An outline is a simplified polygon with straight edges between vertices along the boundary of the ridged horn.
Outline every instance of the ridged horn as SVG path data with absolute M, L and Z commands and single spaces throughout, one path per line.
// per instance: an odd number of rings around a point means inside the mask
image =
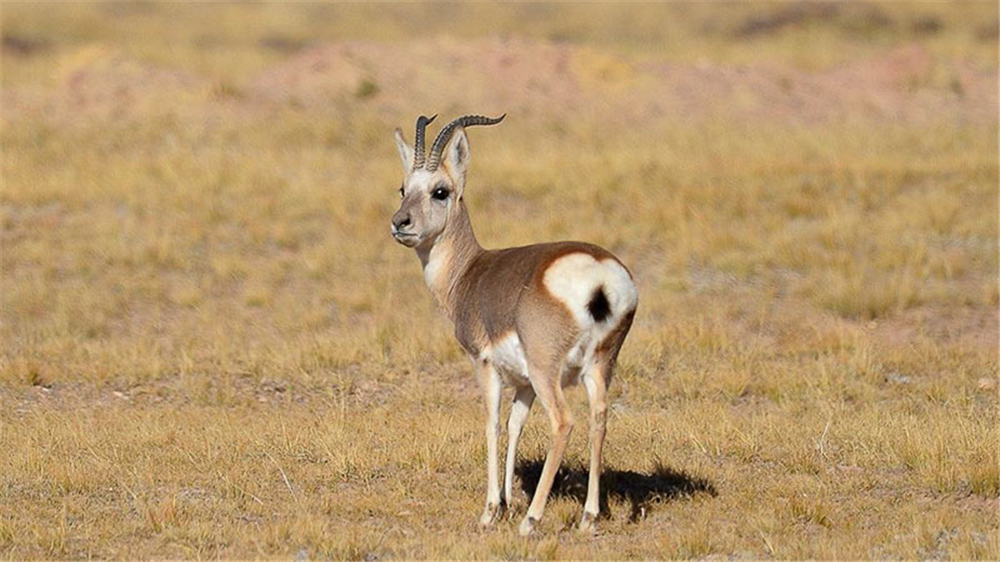
M 506 113 L 497 118 L 490 118 L 478 115 L 471 115 L 460 117 L 454 120 L 442 129 L 438 134 L 432 146 L 427 165 L 427 170 L 433 172 L 438 168 L 443 150 L 456 129 L 460 127 L 464 128 L 470 126 L 494 125 L 499 123 L 505 118 Z
M 416 127 L 414 147 L 414 153 L 413 170 L 423 168 L 425 159 L 425 130 L 428 125 L 433 122 L 437 116 L 436 114 L 429 118 L 423 115 L 419 116 L 416 123 Z

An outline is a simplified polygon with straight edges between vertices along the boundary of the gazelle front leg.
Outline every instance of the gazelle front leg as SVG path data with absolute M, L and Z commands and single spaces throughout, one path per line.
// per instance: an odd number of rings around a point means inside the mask
M 502 514 L 503 508 L 501 501 L 499 479 L 498 452 L 498 444 L 500 425 L 500 406 L 502 385 L 499 375 L 491 363 L 474 359 L 483 393 L 487 414 L 485 430 L 487 443 L 487 452 L 488 482 L 486 504 L 479 523 L 483 527 L 492 527 Z
M 516 452 L 520 436 L 529 414 L 535 395 L 534 390 L 529 386 L 516 388 L 509 416 L 507 430 L 508 437 L 504 481 L 504 502 L 509 509 L 513 504 L 513 480 L 516 458 Z

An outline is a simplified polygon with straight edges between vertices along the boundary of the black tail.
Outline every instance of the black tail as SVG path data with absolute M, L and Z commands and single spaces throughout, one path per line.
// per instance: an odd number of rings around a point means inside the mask
M 610 314 L 610 305 L 604 291 L 603 286 L 598 286 L 591 298 L 587 306 L 589 312 L 596 322 L 601 322 L 607 318 Z

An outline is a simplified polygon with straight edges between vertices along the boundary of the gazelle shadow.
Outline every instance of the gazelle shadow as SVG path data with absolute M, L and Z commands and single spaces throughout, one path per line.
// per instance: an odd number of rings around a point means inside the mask
M 627 501 L 630 507 L 629 521 L 634 522 L 641 519 L 654 501 L 667 501 L 704 493 L 716 498 L 718 494 L 713 484 L 705 479 L 694 477 L 682 472 L 657 464 L 651 473 L 645 474 L 629 470 L 603 470 L 601 477 L 600 509 L 603 517 L 609 516 L 608 499 L 612 498 Z M 589 468 L 581 466 L 564 466 L 557 472 L 550 497 L 573 497 L 582 503 L 586 498 Z M 523 489 L 530 498 L 534 496 L 545 460 L 521 461 L 515 468 L 515 473 L 521 480 Z

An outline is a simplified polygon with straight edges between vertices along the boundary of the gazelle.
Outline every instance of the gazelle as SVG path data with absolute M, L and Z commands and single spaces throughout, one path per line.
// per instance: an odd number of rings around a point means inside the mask
M 565 386 L 583 381 L 590 405 L 590 460 L 588 490 L 579 530 L 594 532 L 599 511 L 599 480 L 606 423 L 607 391 L 620 349 L 633 321 L 638 294 L 630 273 L 613 254 L 599 247 L 581 242 L 561 242 L 485 251 L 476 240 L 463 198 L 471 155 L 465 127 L 498 124 L 504 117 L 465 116 L 452 121 L 439 132 L 426 159 L 423 134 L 434 118 L 418 117 L 414 146 L 408 145 L 397 127 L 394 136 L 404 167 L 400 208 L 391 219 L 391 232 L 396 241 L 417 251 L 427 286 L 454 325 L 457 340 L 470 358 L 483 392 L 487 413 L 488 483 L 486 505 L 479 523 L 486 528 L 492 526 L 512 502 L 514 464 L 519 437 L 536 396 L 541 402 L 549 418 L 553 439 L 535 492 L 519 530 L 522 535 L 530 534 L 542 515 L 574 422 L 562 391 Z M 503 386 L 513 386 L 514 394 L 507 426 L 508 436 L 502 497 L 498 465 L 501 395 Z

